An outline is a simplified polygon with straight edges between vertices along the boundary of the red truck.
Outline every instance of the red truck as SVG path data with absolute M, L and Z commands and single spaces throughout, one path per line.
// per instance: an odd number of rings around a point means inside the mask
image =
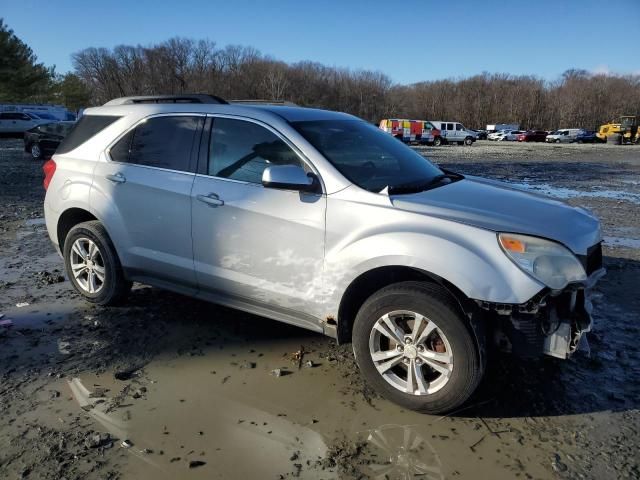
M 438 145 L 442 144 L 440 132 L 431 122 L 422 120 L 394 119 L 384 119 L 380 121 L 379 128 L 406 143 L 411 143 L 416 142 L 421 144 Z

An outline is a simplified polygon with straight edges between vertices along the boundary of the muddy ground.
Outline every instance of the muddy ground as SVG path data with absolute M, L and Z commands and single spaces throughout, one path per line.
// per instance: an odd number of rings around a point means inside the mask
M 62 263 L 48 239 L 42 220 L 41 164 L 24 156 L 19 140 L 0 140 L 0 463 L 0 478 L 68 479 L 281 478 L 475 478 L 508 479 L 640 478 L 640 360 L 638 327 L 640 306 L 640 147 L 600 145 L 547 145 L 480 142 L 472 147 L 418 148 L 420 152 L 453 170 L 505 180 L 592 209 L 603 221 L 607 275 L 596 288 L 594 332 L 589 335 L 591 355 L 577 355 L 569 361 L 518 362 L 508 357 L 495 359 L 481 388 L 465 408 L 442 418 L 408 412 L 376 396 L 360 381 L 349 347 L 336 347 L 332 340 L 303 330 L 159 290 L 136 285 L 126 307 L 106 308 L 92 306 L 79 299 L 62 273 Z

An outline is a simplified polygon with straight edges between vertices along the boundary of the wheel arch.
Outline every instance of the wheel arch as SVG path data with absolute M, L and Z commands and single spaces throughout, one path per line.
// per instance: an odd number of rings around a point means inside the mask
M 85 209 L 77 207 L 72 207 L 65 210 L 58 218 L 56 229 L 58 244 L 61 252 L 64 252 L 64 243 L 69 232 L 75 225 L 83 222 L 95 220 L 99 221 L 99 219 L 92 213 Z
M 391 284 L 404 281 L 424 281 L 439 285 L 453 298 L 465 316 L 470 315 L 474 307 L 474 302 L 470 299 L 456 286 L 442 277 L 431 272 L 413 267 L 400 265 L 391 265 L 374 268 L 362 273 L 351 282 L 346 289 L 339 303 L 337 323 L 337 340 L 339 344 L 349 343 L 351 339 L 354 320 L 362 304 L 377 291 Z

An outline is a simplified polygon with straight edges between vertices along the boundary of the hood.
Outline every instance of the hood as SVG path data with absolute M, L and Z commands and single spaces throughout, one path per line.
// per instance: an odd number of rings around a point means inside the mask
M 466 224 L 494 231 L 527 234 L 542 237 L 560 242 L 576 254 L 585 255 L 588 248 L 601 240 L 600 223 L 595 217 L 585 210 L 544 196 L 515 189 L 501 182 L 474 177 L 465 177 L 464 179 L 441 187 L 414 194 L 392 196 L 391 201 L 396 208 Z

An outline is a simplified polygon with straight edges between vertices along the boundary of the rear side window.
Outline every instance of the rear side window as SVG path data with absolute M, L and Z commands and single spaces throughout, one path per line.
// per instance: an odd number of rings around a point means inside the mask
M 192 171 L 191 166 L 192 151 L 196 134 L 199 130 L 203 117 L 191 116 L 163 116 L 150 119 L 142 123 L 119 140 L 109 151 L 111 158 L 115 161 L 187 172 Z
M 84 115 L 77 123 L 57 148 L 56 153 L 61 154 L 67 153 L 73 150 L 88 140 L 96 134 L 120 118 L 119 116 L 88 115 Z

